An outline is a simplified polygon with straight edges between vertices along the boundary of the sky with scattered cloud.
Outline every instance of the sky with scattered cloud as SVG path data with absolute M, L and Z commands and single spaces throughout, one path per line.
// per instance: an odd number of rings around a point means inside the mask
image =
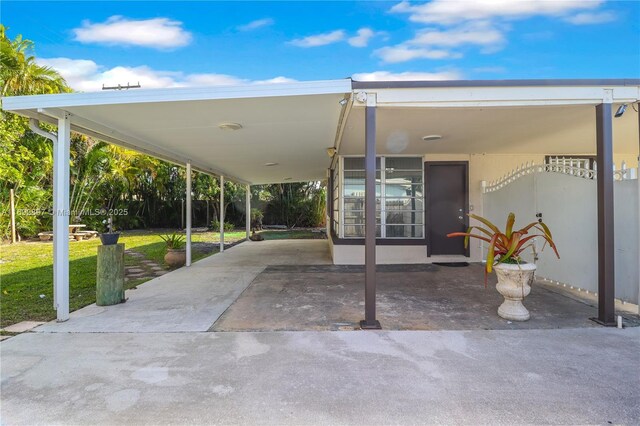
M 308 3 L 304 2 L 70 2 L 66 3 L 5 1 L 0 4 L 2 23 L 7 26 L 10 37 L 20 34 L 36 43 L 35 55 L 40 63 L 58 69 L 75 90 L 100 91 L 102 86 L 139 82 L 145 88 L 230 85 L 346 78 L 361 80 L 427 80 L 549 78 L 640 78 L 640 2 L 593 0 L 433 0 L 428 2 L 394 1 Z

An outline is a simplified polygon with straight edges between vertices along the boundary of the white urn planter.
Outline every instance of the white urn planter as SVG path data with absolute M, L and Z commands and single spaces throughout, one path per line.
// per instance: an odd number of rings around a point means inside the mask
M 535 275 L 536 265 L 531 263 L 511 264 L 499 263 L 493 267 L 496 273 L 498 281 L 496 288 L 500 294 L 504 297 L 504 301 L 498 309 L 498 315 L 503 318 L 514 321 L 525 321 L 530 318 L 530 314 L 522 302 L 525 297 L 530 293 L 533 280 Z

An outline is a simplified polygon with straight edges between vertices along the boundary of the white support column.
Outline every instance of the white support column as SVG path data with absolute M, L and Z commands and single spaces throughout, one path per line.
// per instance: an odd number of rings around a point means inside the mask
M 191 163 L 190 161 L 186 163 L 186 266 L 191 266 L 191 255 L 192 253 L 191 248 L 192 208 L 192 178 Z
M 70 180 L 70 119 L 67 112 L 63 117 L 58 119 L 58 140 L 54 147 L 54 179 L 53 197 L 54 201 L 53 232 L 53 274 L 55 307 L 57 311 L 57 321 L 61 322 L 69 319 L 69 210 L 70 196 L 69 192 Z
M 224 251 L 224 176 L 220 175 L 220 202 L 219 211 L 220 233 L 220 242 L 219 251 L 222 252 Z
M 245 206 L 246 212 L 246 239 L 249 240 L 251 229 L 251 198 L 250 185 L 246 185 L 246 208 Z

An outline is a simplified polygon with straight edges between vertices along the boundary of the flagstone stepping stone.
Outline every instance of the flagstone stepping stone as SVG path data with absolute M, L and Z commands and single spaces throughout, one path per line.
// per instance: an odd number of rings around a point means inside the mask
M 44 324 L 44 322 L 28 321 L 23 321 L 18 323 L 17 323 L 4 328 L 3 331 L 14 333 L 21 333 L 29 331 L 38 326 Z
M 136 264 L 125 269 L 125 274 L 126 276 L 125 281 L 135 280 L 144 278 L 151 279 L 158 276 L 163 275 L 167 272 L 164 267 L 163 267 L 154 261 L 146 258 L 143 254 L 129 249 L 130 250 L 125 250 L 125 253 L 136 259 Z

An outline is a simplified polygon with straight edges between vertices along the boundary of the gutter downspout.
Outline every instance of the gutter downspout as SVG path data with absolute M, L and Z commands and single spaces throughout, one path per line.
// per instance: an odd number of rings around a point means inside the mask
M 30 117 L 29 122 L 29 127 L 31 131 L 37 134 L 50 140 L 55 144 L 57 144 L 58 139 L 56 134 L 49 132 L 44 130 L 39 127 L 40 123 L 40 121 L 36 119 Z
M 43 130 L 40 126 L 40 121 L 31 117 L 29 120 L 29 129 L 36 134 L 52 141 L 53 143 L 53 150 L 55 153 L 58 143 L 58 138 L 56 134 Z M 57 295 L 56 274 L 53 274 L 53 306 L 57 311 Z M 57 198 L 53 197 L 53 210 L 54 214 L 58 211 L 56 199 Z M 53 188 L 57 187 L 56 182 L 57 178 L 55 172 L 53 175 L 54 182 L 53 183 Z M 56 222 L 54 219 L 53 224 L 54 230 L 53 228 L 54 237 L 56 234 Z

